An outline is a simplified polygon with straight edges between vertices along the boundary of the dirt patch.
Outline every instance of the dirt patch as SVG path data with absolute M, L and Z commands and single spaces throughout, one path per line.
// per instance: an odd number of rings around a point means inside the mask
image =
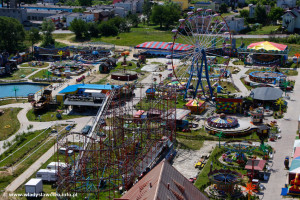
M 197 168 L 195 168 L 195 165 L 199 160 L 202 154 L 203 155 L 210 154 L 215 147 L 218 142 L 214 141 L 204 141 L 203 147 L 199 150 L 196 151 L 194 150 L 177 149 L 177 156 L 174 158 L 173 165 L 177 170 L 187 178 L 190 178 L 198 176 L 196 175 L 201 171 Z

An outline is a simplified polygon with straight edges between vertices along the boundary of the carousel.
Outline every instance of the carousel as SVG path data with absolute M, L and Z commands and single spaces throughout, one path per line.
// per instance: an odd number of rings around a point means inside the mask
M 219 198 L 223 198 L 230 194 L 231 198 L 237 198 L 241 196 L 242 195 L 241 190 L 240 190 L 238 185 L 242 182 L 242 174 L 239 173 L 234 171 L 219 169 L 221 170 L 216 170 L 212 171 L 208 174 L 208 178 L 209 178 L 212 185 L 207 188 L 207 193 L 208 193 L 210 197 Z
M 286 79 L 286 75 L 283 74 L 279 72 L 267 71 L 254 71 L 249 74 L 249 79 L 254 82 L 261 83 L 268 83 L 272 84 L 278 80 Z
M 85 72 L 88 67 L 88 65 L 82 64 L 80 62 L 70 61 L 66 61 L 60 62 L 62 61 L 57 61 L 53 63 L 52 63 L 50 68 L 48 71 L 53 74 L 57 76 L 67 76 L 65 77 L 75 76 L 79 75 Z
M 248 119 L 238 119 L 232 116 L 229 116 L 223 113 L 222 114 L 213 116 L 208 118 L 205 122 L 204 125 L 209 134 L 216 135 L 221 132 L 222 132 L 222 137 L 234 137 L 250 135 L 253 132 L 252 125 Z
M 218 116 L 214 116 L 207 119 L 207 124 L 212 127 L 221 128 L 232 128 L 237 126 L 238 125 L 238 121 L 237 118 L 233 117 L 227 116 L 223 113 Z
M 287 61 L 288 57 L 289 50 L 287 45 L 270 42 L 266 41 L 261 41 L 263 42 L 258 42 L 250 44 L 247 48 L 243 48 L 241 47 L 237 49 L 240 57 L 244 60 L 245 64 L 249 64 L 267 66 L 272 66 L 283 65 Z

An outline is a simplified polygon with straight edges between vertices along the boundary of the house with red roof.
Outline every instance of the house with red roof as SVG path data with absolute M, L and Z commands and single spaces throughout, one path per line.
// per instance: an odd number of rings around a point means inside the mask
M 209 200 L 209 198 L 207 197 L 200 191 L 186 178 L 178 171 L 167 161 L 163 160 L 139 181 L 128 191 L 120 198 L 114 200 Z

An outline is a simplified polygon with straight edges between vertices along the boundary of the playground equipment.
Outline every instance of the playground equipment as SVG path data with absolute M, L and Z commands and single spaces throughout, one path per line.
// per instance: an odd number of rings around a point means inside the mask
M 43 109 L 49 104 L 52 99 L 52 91 L 50 90 L 44 90 L 44 91 L 41 97 L 37 102 L 35 101 L 34 101 L 31 103 L 34 109 L 34 111 L 38 111 Z
M 171 31 L 175 34 L 173 42 L 170 43 L 170 50 L 172 54 L 166 57 L 171 59 L 173 73 L 179 82 L 187 82 L 185 92 L 184 98 L 186 98 L 189 90 L 190 90 L 194 99 L 197 95 L 199 86 L 201 86 L 203 94 L 205 95 L 204 85 L 202 81 L 203 76 L 206 80 L 209 93 L 209 98 L 213 98 L 213 90 L 211 86 L 207 56 L 218 56 L 225 60 L 223 65 L 228 66 L 229 56 L 231 53 L 231 36 L 229 28 L 224 19 L 217 13 L 215 13 L 210 9 L 205 10 L 199 7 L 195 12 L 188 12 L 188 15 L 186 19 L 180 19 L 178 28 Z M 185 51 L 180 51 L 182 48 L 178 49 L 177 40 L 184 41 L 189 48 Z M 175 69 L 175 58 L 180 58 L 180 64 Z M 221 75 L 220 78 L 225 75 Z
M 300 178 L 298 172 L 295 177 L 295 179 L 291 180 L 289 189 L 288 190 L 288 195 L 300 195 Z
M 229 194 L 232 198 L 237 197 L 242 193 L 237 189 L 237 185 L 241 182 L 242 178 L 242 174 L 239 173 L 234 171 L 229 170 L 225 170 L 221 169 L 222 170 L 215 170 L 209 173 L 208 176 L 208 177 L 213 185 L 215 190 L 218 192 L 218 195 L 216 196 L 223 197 Z
M 230 128 L 234 127 L 238 125 L 238 121 L 237 118 L 227 116 L 223 113 L 218 116 L 209 117 L 207 120 L 208 125 L 213 127 L 222 128 Z

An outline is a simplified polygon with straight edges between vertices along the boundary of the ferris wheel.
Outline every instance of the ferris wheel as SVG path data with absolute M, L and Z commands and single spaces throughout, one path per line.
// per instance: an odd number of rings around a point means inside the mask
M 181 86 L 181 87 L 185 88 L 185 93 L 184 98 L 186 98 L 188 93 L 192 94 L 194 99 L 201 91 L 205 96 L 208 92 L 211 99 L 213 96 L 213 91 L 211 83 L 211 80 L 221 79 L 223 77 L 227 76 L 227 68 L 232 45 L 231 42 L 232 41 L 230 31 L 228 25 L 220 14 L 216 13 L 210 9 L 205 10 L 200 8 L 195 11 L 186 13 L 188 14 L 187 19 L 180 19 L 178 28 L 171 31 L 174 33 L 173 42 L 169 44 L 171 53 L 170 58 L 174 75 Z M 221 65 L 212 65 L 217 61 L 215 60 L 222 61 Z M 216 66 L 221 68 L 214 67 Z

